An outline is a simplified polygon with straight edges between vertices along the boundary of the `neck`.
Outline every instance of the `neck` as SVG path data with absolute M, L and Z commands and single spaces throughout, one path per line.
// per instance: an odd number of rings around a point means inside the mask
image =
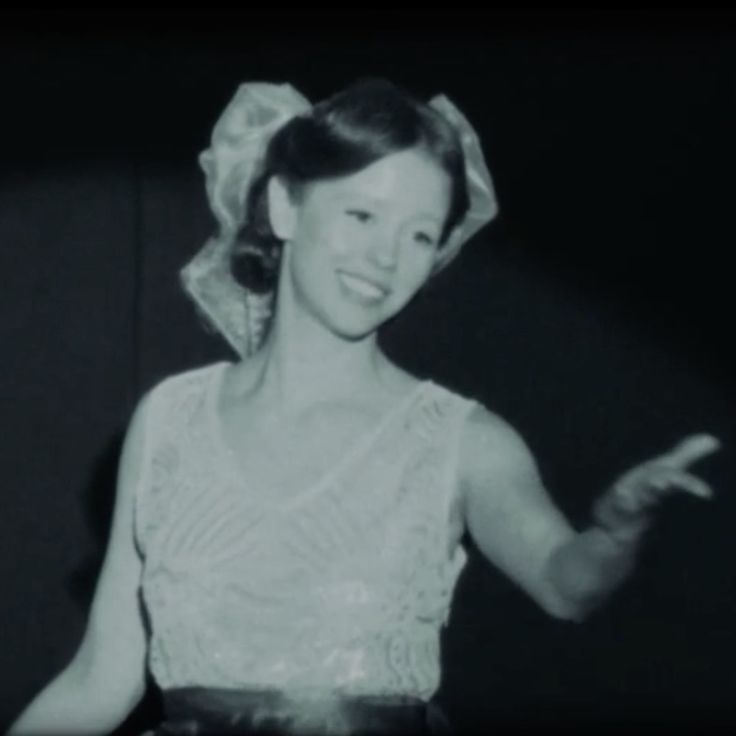
M 384 358 L 378 345 L 375 332 L 358 340 L 349 340 L 333 333 L 315 318 L 296 304 L 289 288 L 279 288 L 277 306 L 271 327 L 263 345 L 256 355 L 258 391 L 268 396 L 273 405 L 286 407 L 293 412 L 319 401 L 338 400 L 356 395 L 356 387 L 374 384 L 380 379 L 380 373 Z

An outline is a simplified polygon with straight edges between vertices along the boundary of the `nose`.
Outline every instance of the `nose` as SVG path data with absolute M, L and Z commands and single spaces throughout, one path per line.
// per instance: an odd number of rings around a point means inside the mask
M 377 236 L 370 249 L 371 260 L 380 268 L 384 270 L 394 270 L 397 264 L 400 245 L 400 239 L 399 234 L 394 230 L 388 228 Z

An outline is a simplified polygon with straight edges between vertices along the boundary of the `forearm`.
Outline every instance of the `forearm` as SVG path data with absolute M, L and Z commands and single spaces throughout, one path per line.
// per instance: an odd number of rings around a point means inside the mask
M 114 730 L 125 718 L 135 705 L 136 699 L 115 692 L 114 687 L 90 677 L 72 668 L 67 668 L 51 681 L 31 702 L 12 725 L 6 736 L 39 736 L 43 734 L 76 734 L 107 734 Z
M 577 534 L 555 550 L 548 560 L 545 576 L 554 597 L 559 603 L 560 612 L 566 618 L 579 621 L 606 600 L 630 574 L 634 566 L 639 545 L 639 535 L 624 539 L 616 538 L 600 526 L 592 526 L 586 530 Z

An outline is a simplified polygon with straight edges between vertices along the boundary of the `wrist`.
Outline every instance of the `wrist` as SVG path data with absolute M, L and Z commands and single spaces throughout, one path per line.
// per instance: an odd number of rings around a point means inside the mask
M 633 557 L 638 550 L 648 525 L 625 525 L 607 526 L 594 523 L 590 529 L 599 539 L 603 550 L 615 556 Z
M 650 515 L 640 509 L 632 510 L 625 508 L 620 499 L 615 495 L 615 491 L 610 491 L 595 502 L 592 511 L 592 517 L 593 525 L 612 542 L 619 547 L 637 547 L 651 523 Z

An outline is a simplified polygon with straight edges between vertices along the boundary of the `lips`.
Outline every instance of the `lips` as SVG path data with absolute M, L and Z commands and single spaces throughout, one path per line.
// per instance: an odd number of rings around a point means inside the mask
M 370 301 L 377 301 L 383 299 L 390 291 L 389 287 L 384 284 L 369 277 L 345 271 L 337 271 L 339 281 L 350 293 Z

